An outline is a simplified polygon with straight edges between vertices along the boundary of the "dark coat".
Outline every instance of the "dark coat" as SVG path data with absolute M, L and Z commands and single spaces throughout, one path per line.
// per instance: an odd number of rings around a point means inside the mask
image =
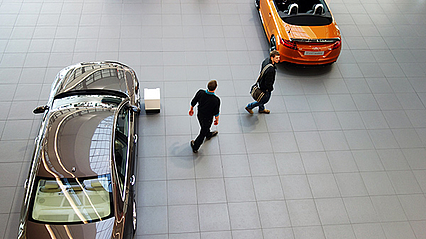
M 204 118 L 208 118 L 212 119 L 214 115 L 215 116 L 219 115 L 220 102 L 220 98 L 218 97 L 213 93 L 207 92 L 207 90 L 200 89 L 195 95 L 193 99 L 191 101 L 191 106 L 194 106 L 193 107 L 198 104 L 198 116 Z
M 275 80 L 276 71 L 276 67 L 273 63 L 270 57 L 268 57 L 263 61 L 261 66 L 261 70 L 268 64 L 273 64 L 273 67 L 269 67 L 264 73 L 261 79 L 260 80 L 260 89 L 263 91 L 267 91 L 272 92 L 274 88 L 273 87 Z

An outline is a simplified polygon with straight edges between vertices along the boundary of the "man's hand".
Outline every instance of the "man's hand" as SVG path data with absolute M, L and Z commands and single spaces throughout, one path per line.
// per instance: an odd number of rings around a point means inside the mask
M 214 125 L 218 125 L 219 117 L 217 116 L 216 118 L 215 116 Z
M 194 112 L 193 107 L 191 106 L 189 111 L 189 115 L 192 116 L 193 116 Z

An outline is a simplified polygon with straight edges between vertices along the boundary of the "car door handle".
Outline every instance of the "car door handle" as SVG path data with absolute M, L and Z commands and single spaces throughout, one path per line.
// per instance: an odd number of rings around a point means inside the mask
M 138 141 L 138 136 L 136 133 L 134 136 L 134 143 L 136 144 Z
M 132 175 L 130 178 L 130 183 L 133 187 L 136 181 L 135 178 L 135 175 Z

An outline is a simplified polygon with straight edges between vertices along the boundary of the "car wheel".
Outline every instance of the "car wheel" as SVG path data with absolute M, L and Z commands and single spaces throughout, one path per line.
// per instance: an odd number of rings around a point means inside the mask
M 272 35 L 270 41 L 270 48 L 269 50 L 271 51 L 276 50 L 276 40 L 274 35 Z
M 133 203 L 133 213 L 132 218 L 134 233 L 136 232 L 137 226 L 137 211 L 136 202 L 134 198 Z
M 260 6 L 259 5 L 260 0 L 255 0 L 255 5 L 256 9 L 259 9 Z

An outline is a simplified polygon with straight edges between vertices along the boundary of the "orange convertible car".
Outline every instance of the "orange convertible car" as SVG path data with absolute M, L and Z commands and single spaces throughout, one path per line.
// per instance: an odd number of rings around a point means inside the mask
M 270 49 L 277 49 L 280 53 L 282 61 L 298 64 L 309 65 L 320 65 L 333 63 L 337 60 L 341 50 L 341 38 L 340 31 L 334 20 L 334 19 L 325 0 L 255 0 L 255 5 L 258 10 L 263 27 L 270 44 Z

